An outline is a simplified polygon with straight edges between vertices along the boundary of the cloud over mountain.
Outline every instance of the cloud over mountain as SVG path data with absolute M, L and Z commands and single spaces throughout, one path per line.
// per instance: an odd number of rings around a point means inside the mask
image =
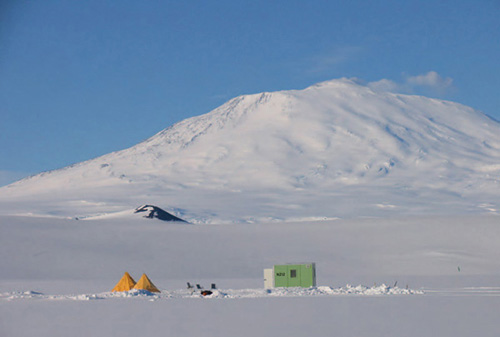
M 399 83 L 392 80 L 386 79 L 368 83 L 368 86 L 374 90 L 381 91 L 385 91 L 397 93 L 413 93 L 418 92 L 421 90 L 428 91 L 439 95 L 443 95 L 453 87 L 453 79 L 449 77 L 443 77 L 433 70 L 426 73 L 414 76 L 406 76 L 403 81 Z

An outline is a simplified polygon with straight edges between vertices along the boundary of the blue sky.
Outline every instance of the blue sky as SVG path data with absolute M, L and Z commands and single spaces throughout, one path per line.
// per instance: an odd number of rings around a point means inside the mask
M 452 1 L 313 1 L 276 0 L 230 1 L 131 1 L 127 0 L 41 1 L 5 0 L 0 5 L 0 186 L 29 174 L 58 168 L 132 146 L 180 120 L 208 112 L 234 96 L 267 91 L 304 88 L 316 82 L 342 77 L 356 77 L 396 91 L 420 94 L 452 100 L 474 107 L 500 120 L 500 0 Z

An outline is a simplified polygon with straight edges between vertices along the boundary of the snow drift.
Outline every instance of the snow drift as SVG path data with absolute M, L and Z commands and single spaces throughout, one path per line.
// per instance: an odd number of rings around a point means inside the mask
M 39 174 L 0 189 L 0 214 L 43 214 L 55 216 L 82 216 L 123 211 L 139 204 L 155 204 L 190 222 L 238 222 L 298 220 L 344 217 L 401 214 L 498 213 L 500 190 L 500 124 L 474 109 L 452 102 L 417 96 L 377 92 L 350 79 L 339 79 L 317 84 L 305 89 L 241 96 L 233 99 L 208 114 L 183 120 L 136 146 L 62 169 Z
M 424 294 L 424 290 L 403 289 L 396 287 L 391 287 L 384 284 L 379 286 L 368 287 L 360 285 L 356 286 L 347 285 L 344 287 L 336 288 L 327 286 L 323 286 L 311 288 L 277 288 L 269 290 L 261 289 L 241 289 L 215 290 L 211 295 L 203 296 L 198 292 L 192 293 L 186 290 L 164 290 L 160 293 L 153 293 L 146 290 L 140 290 L 134 289 L 129 291 L 117 292 L 108 292 L 97 294 L 55 295 L 48 295 L 33 291 L 20 291 L 0 293 L 0 300 L 29 300 L 33 299 L 56 300 L 91 300 L 121 298 L 140 298 L 150 300 L 161 300 L 175 298 L 189 298 L 230 299 L 253 298 L 280 297 L 328 296 L 350 295 L 367 296 L 394 295 L 420 295 Z

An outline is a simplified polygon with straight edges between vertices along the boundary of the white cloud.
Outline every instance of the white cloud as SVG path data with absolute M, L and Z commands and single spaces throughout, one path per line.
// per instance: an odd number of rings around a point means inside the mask
M 439 90 L 445 90 L 452 85 L 453 79 L 449 77 L 444 78 L 434 71 L 430 71 L 426 74 L 409 77 L 405 80 L 409 85 L 416 86 L 420 86 L 432 88 Z
M 378 81 L 368 83 L 368 86 L 374 90 L 404 93 L 422 93 L 438 95 L 444 95 L 453 88 L 453 79 L 449 77 L 443 77 L 433 70 L 426 73 L 414 76 L 408 76 L 404 77 L 403 81 L 399 83 L 388 79 L 382 79 Z

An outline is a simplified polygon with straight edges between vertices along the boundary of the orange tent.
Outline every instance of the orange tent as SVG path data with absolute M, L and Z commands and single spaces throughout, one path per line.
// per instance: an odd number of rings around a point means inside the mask
M 125 272 L 125 273 L 121 279 L 115 286 L 111 291 L 113 292 L 117 292 L 128 291 L 132 289 L 136 284 L 136 283 L 132 277 L 130 276 L 128 272 Z
M 157 292 L 159 293 L 160 291 L 151 281 L 147 276 L 146 274 L 143 274 L 139 280 L 135 285 L 133 288 L 134 289 L 139 289 L 146 290 L 152 292 Z

